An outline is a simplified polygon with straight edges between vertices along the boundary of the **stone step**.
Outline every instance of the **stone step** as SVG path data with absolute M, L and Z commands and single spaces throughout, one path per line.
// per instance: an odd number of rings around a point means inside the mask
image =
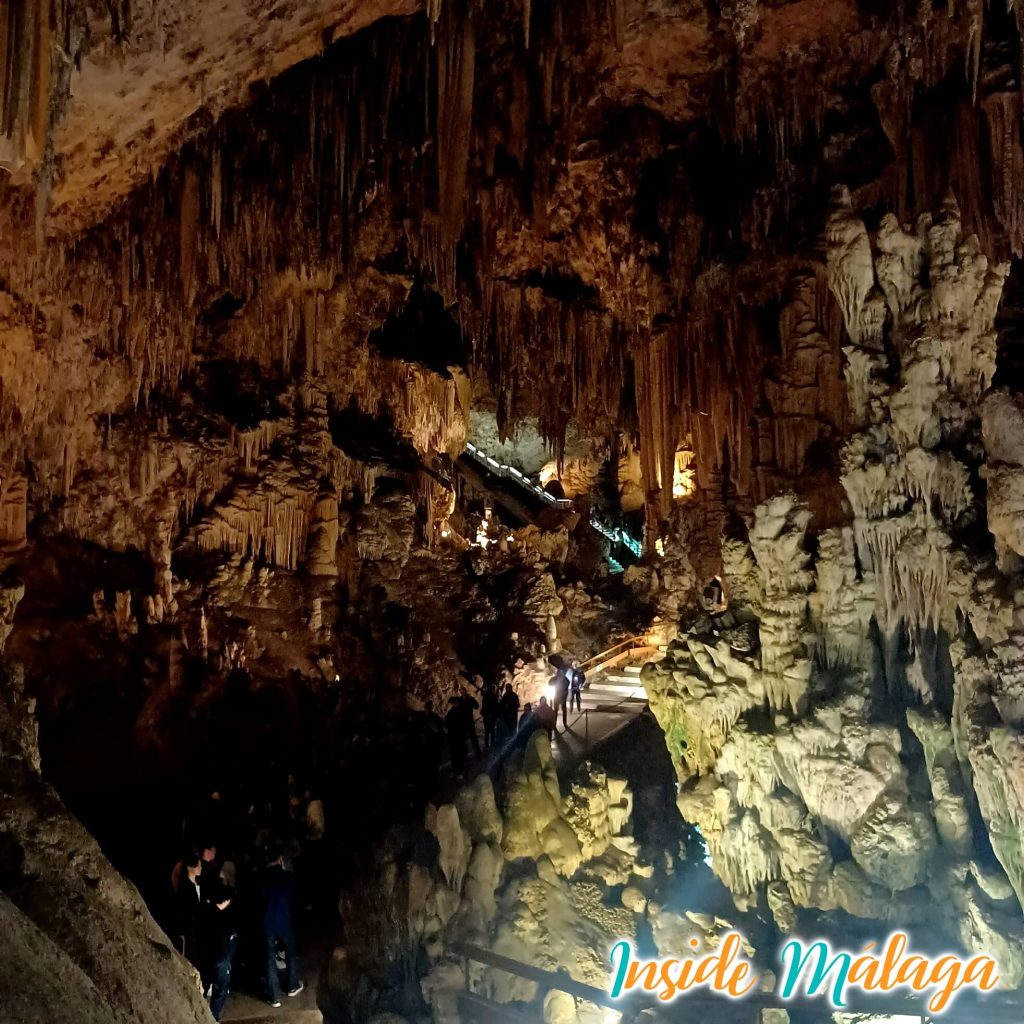
M 609 683 L 586 688 L 582 695 L 582 703 L 616 701 L 624 699 L 647 700 L 646 690 L 641 686 L 635 683 L 623 685 Z
M 615 689 L 643 689 L 643 684 L 638 677 L 618 673 L 614 673 L 602 678 L 599 683 L 594 684 L 597 686 Z

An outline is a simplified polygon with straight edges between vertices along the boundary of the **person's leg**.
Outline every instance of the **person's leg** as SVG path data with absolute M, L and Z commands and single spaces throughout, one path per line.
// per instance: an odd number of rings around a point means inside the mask
M 270 933 L 264 933 L 265 946 L 267 999 L 272 1004 L 281 1002 L 281 992 L 277 966 L 277 935 Z
M 469 731 L 469 736 L 474 754 L 474 755 L 478 760 L 481 755 L 481 749 L 475 721 Z
M 237 938 L 231 941 L 222 959 L 214 965 L 212 983 L 212 991 L 210 1003 L 210 1009 L 214 1019 L 219 1021 L 230 990 L 230 982 L 234 956 L 237 943 Z
M 302 988 L 301 971 L 293 929 L 289 927 L 281 937 L 281 941 L 285 951 L 287 966 L 286 971 L 287 989 L 288 995 L 294 995 Z
M 561 702 L 561 707 L 563 726 L 564 729 L 568 729 L 568 696 Z

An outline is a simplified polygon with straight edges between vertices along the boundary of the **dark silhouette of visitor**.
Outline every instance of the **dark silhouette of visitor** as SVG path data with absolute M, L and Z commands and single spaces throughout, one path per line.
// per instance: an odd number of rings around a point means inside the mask
M 219 1021 L 230 990 L 231 974 L 239 937 L 233 890 L 218 880 L 217 886 L 206 887 L 209 895 L 205 902 L 202 923 L 203 969 L 201 973 L 205 992 L 210 991 L 210 1009 L 214 1019 Z
M 293 873 L 286 870 L 284 863 L 284 850 L 280 844 L 274 844 L 268 852 L 268 862 L 261 883 L 262 909 L 262 922 L 266 963 L 266 982 L 268 1003 L 275 1007 L 281 1005 L 281 989 L 277 965 L 278 944 L 284 949 L 286 966 L 287 996 L 294 996 L 303 990 L 293 924 Z
M 553 691 L 552 707 L 556 724 L 559 710 L 561 711 L 564 730 L 568 728 L 567 711 L 569 688 L 569 682 L 566 673 L 563 669 L 558 669 L 549 684 Z
M 445 719 L 445 725 L 448 738 L 453 774 L 459 779 L 465 774 L 467 762 L 467 742 L 472 744 L 478 758 L 480 753 L 478 740 L 476 733 L 474 712 L 478 706 L 477 700 L 466 693 L 464 687 L 460 687 L 456 696 L 450 699 L 450 707 Z
M 199 946 L 200 920 L 202 905 L 200 882 L 202 862 L 199 852 L 191 851 L 183 860 L 180 874 L 177 881 L 176 906 L 181 952 L 196 967 L 201 967 L 201 956 Z
M 540 727 L 532 703 L 528 702 L 524 706 L 523 713 L 518 723 L 517 733 L 515 738 L 518 745 L 524 748 L 531 737 Z
M 484 730 L 484 749 L 489 750 L 493 747 L 495 740 L 495 733 L 499 710 L 499 696 L 497 687 L 492 681 L 484 685 L 481 694 L 481 714 Z
M 507 683 L 499 702 L 499 711 L 498 728 L 503 738 L 506 742 L 516 735 L 519 717 L 520 700 L 511 683 Z
M 549 739 L 552 739 L 557 729 L 557 712 L 555 708 L 548 703 L 546 696 L 542 696 L 534 712 L 534 716 L 538 727 L 543 729 L 547 732 Z
M 585 674 L 582 669 L 578 660 L 574 660 L 569 673 L 569 706 L 571 711 L 574 707 L 577 712 L 582 712 L 582 702 L 581 700 L 582 690 L 585 683 Z

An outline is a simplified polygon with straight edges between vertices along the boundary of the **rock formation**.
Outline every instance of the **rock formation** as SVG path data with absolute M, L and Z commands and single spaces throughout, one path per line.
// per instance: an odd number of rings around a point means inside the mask
M 458 993 L 469 991 L 501 1004 L 537 1004 L 538 983 L 476 963 L 467 977 L 458 943 L 471 943 L 520 962 L 550 971 L 565 971 L 571 978 L 602 990 L 608 987 L 611 944 L 648 926 L 664 955 L 692 950 L 690 939 L 696 937 L 698 952 L 712 950 L 730 925 L 704 913 L 681 914 L 658 901 L 653 866 L 644 859 L 632 834 L 633 796 L 626 782 L 591 764 L 583 765 L 563 795 L 547 737 L 540 733 L 529 743 L 518 761 L 507 768 L 507 791 L 499 806 L 490 779 L 484 774 L 460 792 L 454 803 L 428 809 L 424 830 L 434 841 L 425 846 L 421 837 L 390 845 L 381 873 L 389 878 L 391 896 L 388 961 L 401 959 L 402 942 L 414 948 L 423 996 L 438 1023 L 459 1020 Z M 545 1020 L 600 1021 L 607 1011 L 585 1000 L 552 991 L 537 1009 Z M 364 897 L 343 909 L 352 937 L 365 935 Z M 387 1010 L 388 992 L 376 996 Z
M 586 658 L 629 636 L 676 640 L 645 683 L 681 781 L 680 810 L 703 830 L 715 870 L 743 908 L 769 909 L 783 931 L 849 914 L 868 922 L 933 923 L 945 942 L 1001 950 L 1008 983 L 1023 982 L 1024 820 L 1024 406 L 1020 341 L 1024 312 L 1024 3 L 842 0 L 222 0 L 0 0 L 0 576 L 0 634 L 10 664 L 0 694 L 18 740 L 3 739 L 4 831 L 22 852 L 0 911 L 15 942 L 2 977 L 31 972 L 37 1000 L 18 994 L 18 1015 L 59 1018 L 64 995 L 38 967 L 50 962 L 83 1021 L 201 1013 L 181 964 L 60 802 L 73 806 L 104 847 L 124 849 L 126 828 L 102 813 L 120 779 L 151 795 L 301 767 L 353 799 L 351 833 L 366 846 L 433 797 L 423 723 L 477 677 L 537 698 L 559 659 Z M 677 941 L 689 926 L 651 909 L 650 892 L 630 881 L 625 908 L 598 905 L 620 868 L 623 792 L 597 771 L 567 799 L 536 750 L 499 813 L 482 792 L 431 821 L 441 865 L 404 879 L 423 897 L 410 932 L 433 963 L 426 985 L 439 1020 L 451 1017 L 461 966 L 443 951 L 455 934 L 485 935 L 519 956 L 541 904 L 570 923 L 554 945 L 585 977 L 598 977 L 592 947 L 643 910 L 656 941 Z M 343 992 L 354 969 L 346 953 L 327 972 Z M 553 999 L 547 1016 L 570 1022 L 579 1009 Z M 99 968 L 126 956 L 125 986 Z M 59 915 L 83 900 L 81 934 Z M 189 990 L 143 1010 L 147 992 Z M 66 893 L 53 909 L 38 892 Z
M 990 554 L 979 558 L 986 496 L 977 485 L 980 470 L 1012 476 L 1021 420 L 1004 391 L 985 396 L 995 368 L 994 318 L 1006 269 L 985 259 L 975 237 L 965 237 L 955 204 L 905 230 L 890 216 L 870 235 L 843 199 L 829 224 L 829 273 L 850 337 L 846 371 L 852 417 L 858 428 L 843 448 L 843 482 L 852 515 L 850 524 L 820 533 L 815 557 L 807 546 L 808 510 L 793 496 L 776 497 L 756 507 L 747 551 L 727 559 L 726 586 L 734 589 L 728 613 L 695 623 L 644 678 L 680 770 L 680 811 L 701 827 L 716 871 L 742 905 L 764 898 L 784 932 L 797 929 L 806 909 L 835 910 L 908 927 L 926 922 L 969 949 L 999 949 L 1004 981 L 1014 987 L 1023 979 L 1018 801 L 1013 797 L 1016 629 L 1012 545 L 1005 532 L 1007 487 L 988 487 Z M 757 646 L 736 641 L 755 634 Z

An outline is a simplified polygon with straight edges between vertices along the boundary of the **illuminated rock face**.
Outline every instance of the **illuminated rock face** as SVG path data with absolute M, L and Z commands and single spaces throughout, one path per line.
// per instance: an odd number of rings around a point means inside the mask
M 633 938 L 646 915 L 666 946 L 681 933 L 699 937 L 701 949 L 711 949 L 728 926 L 713 918 L 684 920 L 656 905 L 648 907 L 646 880 L 654 869 L 642 861 L 632 831 L 632 795 L 626 783 L 587 762 L 562 794 L 546 735 L 535 736 L 506 772 L 506 795 L 499 809 L 490 778 L 483 774 L 460 791 L 454 803 L 427 810 L 426 828 L 436 842 L 434 856 L 409 867 L 385 869 L 381 879 L 408 877 L 408 886 L 393 886 L 388 919 L 403 921 L 386 936 L 391 955 L 411 944 L 414 960 L 426 965 L 421 971 L 421 990 L 439 1024 L 458 1021 L 457 995 L 466 988 L 501 1003 L 535 998 L 536 984 L 478 964 L 466 978 L 463 959 L 452 946 L 464 941 L 549 971 L 564 969 L 576 980 L 604 989 L 608 984 L 610 946 L 619 938 Z M 545 1019 L 600 1024 L 603 1010 L 568 997 L 545 1007 Z M 622 899 L 611 898 L 622 888 Z
M 989 264 L 974 237 L 965 237 L 953 203 L 908 231 L 887 216 L 873 236 L 842 201 L 828 227 L 828 273 L 850 335 L 846 372 L 854 431 L 843 451 L 843 478 L 853 522 L 818 534 L 814 557 L 804 539 L 811 517 L 793 496 L 774 498 L 756 507 L 747 544 L 727 545 L 724 561 L 732 603 L 726 616 L 696 622 L 643 677 L 679 769 L 681 813 L 701 827 L 717 873 L 742 907 L 764 894 L 781 928 L 798 929 L 802 909 L 836 910 L 910 929 L 937 928 L 969 949 L 1002 949 L 1006 984 L 1024 981 L 1020 903 L 1024 890 L 1019 775 L 1024 759 L 1015 730 L 1021 719 L 1017 558 L 1016 483 L 1024 440 L 1024 419 L 1007 393 L 986 394 L 995 366 L 994 318 L 1006 267 Z M 996 556 L 979 559 L 960 539 L 985 524 L 985 507 L 971 479 L 983 467 L 989 482 L 987 512 Z M 758 646 L 737 647 L 739 627 L 758 637 Z M 987 834 L 976 833 L 975 807 Z M 985 861 L 989 842 L 999 863 Z

